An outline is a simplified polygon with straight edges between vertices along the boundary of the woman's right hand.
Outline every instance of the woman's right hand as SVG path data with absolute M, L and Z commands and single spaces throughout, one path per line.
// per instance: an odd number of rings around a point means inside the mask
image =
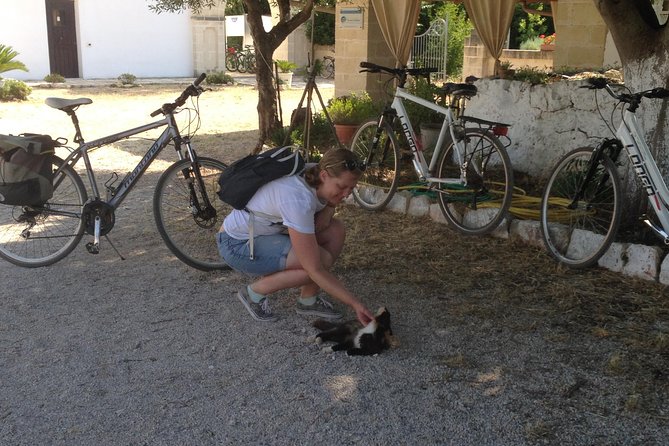
M 368 325 L 372 321 L 374 320 L 374 314 L 369 310 L 362 304 L 358 304 L 353 307 L 354 311 L 355 310 L 357 318 L 364 326 Z

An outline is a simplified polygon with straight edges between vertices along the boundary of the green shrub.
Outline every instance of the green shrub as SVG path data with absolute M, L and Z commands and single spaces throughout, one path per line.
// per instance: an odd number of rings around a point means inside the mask
M 315 12 L 315 26 L 313 30 L 313 43 L 321 45 L 333 45 L 335 42 L 335 15 L 323 12 Z M 311 40 L 312 36 L 312 21 L 310 20 L 306 22 L 305 33 L 307 39 Z
M 544 39 L 541 37 L 537 36 L 524 41 L 520 44 L 520 49 L 523 50 L 539 50 L 542 44 Z
M 7 102 L 16 100 L 19 101 L 26 100 L 30 94 L 32 90 L 28 85 L 21 81 L 10 79 L 5 79 L 2 83 L 0 90 L 0 101 Z
M 65 82 L 65 78 L 61 75 L 57 73 L 53 73 L 46 75 L 43 80 L 46 82 L 51 83 L 61 83 Z
M 234 79 L 230 75 L 223 72 L 212 72 L 207 74 L 206 81 L 207 84 L 215 85 L 228 84 L 234 84 Z
M 291 71 L 296 68 L 297 68 L 297 64 L 291 61 L 285 60 L 276 60 L 275 62 L 280 72 L 285 73 L 287 73 Z
M 135 75 L 128 73 L 124 73 L 120 75 L 119 75 L 117 79 L 123 85 L 134 85 L 137 79 Z
M 360 124 L 367 119 L 374 116 L 379 112 L 379 108 L 375 104 L 368 93 L 364 92 L 360 94 L 353 94 L 346 96 L 337 97 L 330 100 L 327 106 L 327 111 L 334 124 L 352 125 L 356 125 Z
M 513 80 L 527 82 L 533 85 L 541 84 L 545 84 L 551 79 L 551 75 L 548 73 L 535 67 L 524 67 L 516 69 L 512 77 Z

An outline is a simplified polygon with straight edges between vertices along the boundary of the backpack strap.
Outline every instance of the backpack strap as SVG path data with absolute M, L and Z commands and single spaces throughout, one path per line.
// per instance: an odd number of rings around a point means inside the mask
M 250 259 L 254 261 L 254 237 L 255 217 L 256 215 L 260 217 L 268 220 L 274 224 L 282 224 L 282 219 L 275 216 L 257 211 L 253 211 L 245 207 L 243 210 L 249 214 L 249 220 L 248 227 L 249 239 Z

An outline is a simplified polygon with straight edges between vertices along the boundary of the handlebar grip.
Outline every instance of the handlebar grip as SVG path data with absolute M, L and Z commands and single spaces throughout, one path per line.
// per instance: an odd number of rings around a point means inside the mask
M 377 68 L 377 65 L 369 62 L 364 61 L 359 63 L 361 68 L 370 69 Z
M 150 113 L 150 117 L 154 117 L 162 113 L 162 109 L 158 109 Z
M 196 87 L 200 85 L 205 79 L 206 77 L 206 73 L 201 73 L 199 77 L 193 82 L 193 85 Z
M 669 97 L 669 90 L 659 87 L 651 90 L 645 93 L 644 94 L 645 97 L 650 98 L 660 98 L 660 99 Z

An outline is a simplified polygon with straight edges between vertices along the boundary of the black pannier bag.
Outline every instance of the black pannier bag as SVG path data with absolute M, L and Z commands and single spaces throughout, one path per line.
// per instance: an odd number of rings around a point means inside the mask
M 30 134 L 22 134 L 17 136 L 11 135 L 0 135 L 0 204 L 38 206 L 43 204 L 53 196 L 53 177 L 52 164 L 55 147 L 59 144 L 48 135 Z

